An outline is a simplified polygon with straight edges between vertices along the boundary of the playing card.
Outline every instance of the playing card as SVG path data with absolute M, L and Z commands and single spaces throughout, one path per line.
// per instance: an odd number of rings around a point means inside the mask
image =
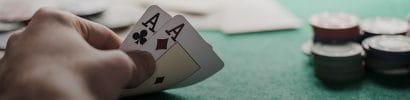
M 213 51 L 211 46 L 204 41 L 188 21 L 181 15 L 177 15 L 170 20 L 149 40 L 139 50 L 147 51 L 151 53 L 156 61 L 157 66 L 155 71 L 153 75 L 136 88 L 124 91 L 123 95 L 131 95 L 154 92 L 172 88 L 187 86 L 204 80 L 220 70 L 223 66 L 223 63 L 217 56 Z
M 176 39 L 181 32 L 181 31 L 184 27 L 184 24 L 182 23 L 178 23 L 179 20 L 176 18 L 178 18 L 176 15 L 175 17 L 168 21 L 168 23 L 161 28 L 151 39 L 147 41 L 145 46 L 144 44 L 140 50 L 142 50 L 150 52 L 154 58 L 155 59 L 157 60 L 158 59 L 172 46 L 176 43 Z
M 174 86 L 200 69 L 200 68 L 184 50 L 179 44 L 176 44 L 171 47 L 163 56 L 156 61 L 156 69 L 153 75 L 141 84 L 135 88 L 131 89 L 127 89 L 120 95 L 124 96 L 135 95 L 147 93 L 155 92 L 163 90 L 168 89 Z
M 139 21 L 134 25 L 132 30 L 125 39 L 125 40 L 120 47 L 121 50 L 126 51 L 137 50 L 141 48 L 148 40 L 152 36 L 170 19 L 173 18 L 163 10 L 157 6 L 155 5 L 152 6 L 151 5 L 143 15 Z
M 184 79 L 188 77 L 200 68 L 191 58 L 183 48 L 178 44 L 176 44 L 176 39 L 178 35 L 184 27 L 184 23 L 178 23 L 177 16 L 171 19 L 148 40 L 139 50 L 146 51 L 150 52 L 156 61 L 156 69 L 153 75 L 146 80 L 141 84 L 135 88 L 126 90 L 122 95 L 131 94 L 139 94 L 152 92 L 164 90 L 172 87 Z
M 193 74 L 187 78 L 180 82 L 175 86 L 172 88 L 182 87 L 194 84 L 201 81 L 206 79 L 217 72 L 223 68 L 224 64 L 223 62 L 216 54 L 212 49 L 212 46 L 207 43 L 199 34 L 189 22 L 184 17 L 180 15 L 176 15 L 173 19 L 176 19 L 174 20 L 170 20 L 169 23 L 173 23 L 176 25 L 183 25 L 183 29 L 182 27 L 178 35 L 176 31 L 170 33 L 171 37 L 172 38 L 176 40 L 178 42 L 175 44 L 181 45 L 183 49 L 184 49 L 200 68 L 200 69 Z
M 224 33 L 229 34 L 247 33 L 254 32 L 267 31 L 285 29 L 292 29 L 297 28 L 301 26 L 300 20 L 290 12 L 279 4 L 276 0 L 226 0 L 222 3 L 225 3 L 224 10 L 222 11 L 221 18 L 219 18 L 221 24 L 220 28 Z

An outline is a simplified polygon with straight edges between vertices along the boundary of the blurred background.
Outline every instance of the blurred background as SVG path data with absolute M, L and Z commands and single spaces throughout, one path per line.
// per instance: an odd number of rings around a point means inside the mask
M 87 19 L 104 25 L 112 29 L 123 37 L 127 35 L 132 25 L 136 23 L 149 5 L 158 5 L 172 15 L 180 14 L 186 17 L 206 41 L 211 44 L 216 52 L 225 63 L 225 68 L 214 76 L 198 84 L 188 87 L 177 89 L 167 90 L 163 92 L 140 96 L 123 98 L 128 100 L 137 99 L 252 99 L 335 99 L 396 100 L 410 99 L 410 83 L 402 82 L 395 82 L 391 85 L 381 84 L 378 79 L 367 78 L 360 82 L 349 86 L 327 86 L 314 77 L 314 72 L 307 56 L 302 53 L 301 45 L 312 38 L 313 32 L 309 22 L 309 17 L 315 14 L 323 12 L 345 12 L 356 16 L 360 19 L 375 17 L 392 17 L 408 21 L 410 14 L 410 0 L 0 0 L 0 48 L 4 50 L 8 38 L 12 32 L 24 29 L 35 11 L 42 7 L 50 7 L 67 11 Z

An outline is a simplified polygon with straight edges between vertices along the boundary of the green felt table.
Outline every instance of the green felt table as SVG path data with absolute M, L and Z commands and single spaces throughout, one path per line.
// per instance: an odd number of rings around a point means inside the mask
M 134 97 L 128 97 L 127 99 L 191 99 L 199 100 L 206 99 L 227 99 L 231 100 L 240 99 L 248 100 L 255 99 L 276 99 L 297 100 L 306 99 L 310 100 L 321 99 L 344 99 L 382 100 L 386 99 L 391 100 L 401 100 L 410 99 L 410 83 L 396 83 L 400 86 L 385 85 L 378 82 L 371 78 L 367 78 L 358 83 L 347 86 L 340 87 L 328 86 L 324 84 L 314 76 L 313 67 L 309 64 L 308 57 L 303 54 L 300 49 L 301 44 L 311 38 L 312 32 L 307 20 L 312 14 L 325 11 L 344 11 L 359 16 L 361 19 L 378 16 L 390 16 L 402 18 L 406 18 L 410 11 L 410 0 L 279 0 L 277 1 L 301 19 L 304 26 L 298 29 L 277 31 L 261 32 L 233 35 L 227 35 L 217 31 L 205 30 L 201 30 L 200 33 L 214 48 L 214 49 L 224 62 L 225 66 L 222 70 L 210 78 L 198 84 L 183 88 L 168 90 L 158 93 Z

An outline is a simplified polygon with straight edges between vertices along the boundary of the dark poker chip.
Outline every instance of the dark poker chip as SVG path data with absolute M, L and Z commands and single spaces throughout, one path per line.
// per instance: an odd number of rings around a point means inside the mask
M 409 62 L 407 61 L 401 60 L 403 61 L 390 60 L 380 59 L 367 57 L 365 60 L 365 64 L 366 66 L 369 70 L 382 71 L 392 71 L 400 69 L 405 69 L 409 66 Z
M 328 71 L 326 72 L 316 71 L 315 76 L 322 81 L 329 83 L 346 83 L 357 82 L 364 79 L 365 74 L 366 76 L 366 71 L 362 70 L 361 71 L 346 73 L 339 73 L 336 71 L 332 72 Z
M 405 88 L 409 88 L 410 80 L 408 72 L 408 71 L 403 70 L 405 71 L 390 71 L 380 72 L 382 71 L 376 72 L 370 72 L 366 75 L 370 77 L 368 78 L 375 82 L 379 84 L 382 84 L 384 86 L 388 86 L 386 87 L 401 89 Z
M 399 35 L 380 35 L 378 36 L 370 37 L 362 42 L 363 48 L 367 49 L 366 52 L 365 65 L 366 63 L 367 68 L 373 71 L 380 73 L 393 75 L 398 74 L 405 74 L 407 73 L 403 73 L 407 71 L 409 66 L 410 66 L 410 37 L 403 36 Z
M 382 35 L 371 39 L 373 39 L 374 40 L 370 40 L 368 45 L 369 47 L 369 49 L 367 53 L 368 56 L 381 57 L 389 59 L 399 60 L 408 59 L 406 60 L 410 59 L 410 37 L 403 36 L 397 35 L 398 36 L 386 35 Z
M 340 44 L 332 44 L 314 43 L 311 49 L 311 50 L 313 57 L 313 63 L 315 67 L 315 74 L 317 78 L 325 82 L 338 83 L 342 83 L 360 80 L 363 79 L 363 78 L 365 71 L 362 60 L 362 54 L 363 50 L 359 43 L 348 42 L 350 43 Z
M 375 70 L 373 71 L 383 75 L 406 75 L 410 73 L 410 70 L 406 67 L 403 68 L 391 70 Z

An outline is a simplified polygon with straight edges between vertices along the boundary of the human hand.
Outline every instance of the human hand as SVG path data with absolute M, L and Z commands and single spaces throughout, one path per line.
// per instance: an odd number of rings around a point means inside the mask
M 104 26 L 86 20 L 69 13 L 43 8 L 36 12 L 26 29 L 22 32 L 13 34 L 10 38 L 7 45 L 4 57 L 0 61 L 0 99 L 39 99 L 44 100 L 53 99 L 62 99 L 87 100 L 85 99 L 111 100 L 116 99 L 123 88 L 129 88 L 134 87 L 139 84 L 152 75 L 155 68 L 155 61 L 149 53 L 142 51 L 136 51 L 125 53 L 118 49 L 121 43 L 121 39 L 113 32 Z

